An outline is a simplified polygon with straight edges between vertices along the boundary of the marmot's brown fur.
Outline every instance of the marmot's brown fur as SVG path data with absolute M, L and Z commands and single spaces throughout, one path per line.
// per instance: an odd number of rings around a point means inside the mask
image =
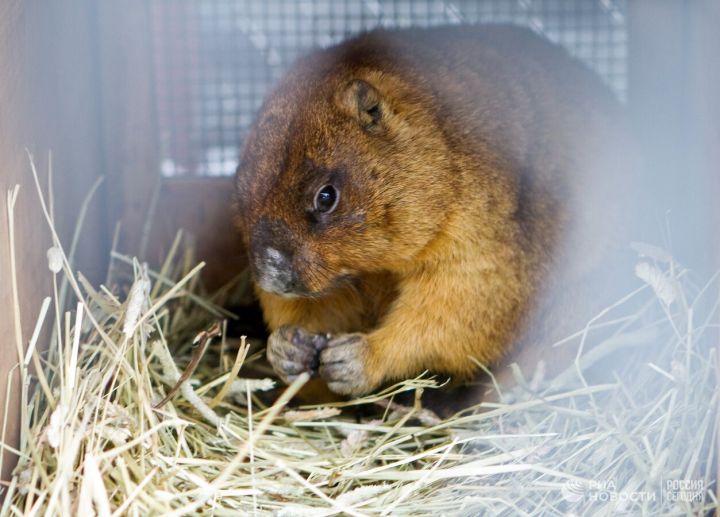
M 492 365 L 526 332 L 542 286 L 577 283 L 600 262 L 617 235 L 622 176 L 623 132 L 619 129 L 620 105 L 597 76 L 558 47 L 527 30 L 507 25 L 373 31 L 302 59 L 267 99 L 245 146 L 236 179 L 239 228 L 244 236 L 266 321 L 272 331 L 267 354 L 277 373 L 288 382 L 303 371 L 317 371 L 335 393 L 356 395 L 427 370 L 462 378 L 474 374 L 478 362 Z

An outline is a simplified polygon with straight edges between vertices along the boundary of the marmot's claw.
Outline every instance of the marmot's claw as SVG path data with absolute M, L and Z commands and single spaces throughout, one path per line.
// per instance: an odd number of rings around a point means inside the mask
M 326 382 L 331 391 L 340 394 L 354 396 L 365 394 L 373 388 L 366 372 L 368 348 L 367 337 L 363 334 L 344 334 L 329 340 L 326 347 L 320 353 L 320 364 L 319 371 L 321 376 Z
M 267 357 L 277 375 L 286 383 L 290 383 L 302 372 L 316 373 L 319 365 L 319 351 L 325 347 L 329 337 L 325 334 L 312 334 L 299 327 L 290 325 L 285 325 L 275 330 L 269 337 L 267 345 Z

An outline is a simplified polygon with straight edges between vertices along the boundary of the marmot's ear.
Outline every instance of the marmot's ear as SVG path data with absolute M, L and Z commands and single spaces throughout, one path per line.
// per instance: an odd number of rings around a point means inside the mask
M 371 132 L 376 132 L 380 130 L 382 126 L 382 121 L 384 114 L 384 108 L 382 98 L 379 92 L 370 84 L 363 80 L 355 79 L 346 84 L 343 89 L 339 92 L 338 100 L 342 109 L 351 115 L 357 118 L 363 128 Z

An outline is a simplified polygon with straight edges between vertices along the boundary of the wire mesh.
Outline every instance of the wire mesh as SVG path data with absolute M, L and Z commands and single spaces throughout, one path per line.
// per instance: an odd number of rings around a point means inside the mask
M 157 123 L 161 145 L 160 172 L 165 176 L 219 176 L 233 174 L 242 142 L 267 91 L 297 57 L 313 48 L 332 45 L 355 33 L 381 26 L 386 27 L 422 26 L 499 21 L 525 25 L 567 48 L 570 53 L 585 61 L 601 75 L 622 100 L 625 96 L 627 56 L 626 0 L 361 0 L 214 0 L 210 3 L 191 0 L 149 0 L 152 21 Z

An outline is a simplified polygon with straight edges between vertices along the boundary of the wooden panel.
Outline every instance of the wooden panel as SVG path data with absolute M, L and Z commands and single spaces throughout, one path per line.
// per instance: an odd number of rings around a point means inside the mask
M 125 0 L 121 2 L 98 2 L 100 44 L 102 59 L 99 65 L 101 74 L 100 81 L 103 94 L 103 145 L 108 184 L 108 191 L 112 193 L 108 200 L 108 231 L 112 231 L 115 221 L 122 221 L 120 249 L 129 254 L 137 254 L 140 248 L 142 232 L 158 177 L 159 165 L 158 158 L 159 142 L 156 137 L 153 98 L 151 31 L 148 13 L 149 3 L 145 0 Z
M 26 37 L 27 53 L 26 86 L 30 96 L 27 116 L 32 124 L 30 134 L 23 144 L 32 150 L 40 164 L 45 165 L 48 151 L 53 153 L 54 188 L 59 231 L 64 242 L 69 246 L 80 204 L 97 177 L 102 174 L 102 152 L 99 125 L 101 119 L 98 67 L 96 14 L 93 0 L 66 0 L 61 3 L 34 0 L 25 2 L 27 30 Z M 110 238 L 105 229 L 104 207 L 107 190 L 103 186 L 99 190 L 90 209 L 92 216 L 87 218 L 77 252 L 76 268 L 94 281 L 103 278 L 107 267 Z
M 697 147 L 697 165 L 703 176 L 701 187 L 706 194 L 707 222 L 711 231 L 709 243 L 706 247 L 710 266 L 713 271 L 720 269 L 720 181 L 720 94 L 720 66 L 718 66 L 718 56 L 720 50 L 720 4 L 716 0 L 698 0 L 691 3 L 689 40 L 688 44 L 691 73 L 689 78 L 690 104 L 689 108 L 695 117 L 696 123 L 691 137 Z
M 715 270 L 718 264 L 717 243 L 717 227 L 718 213 L 716 200 L 719 194 L 717 165 L 720 142 L 718 135 L 718 110 L 720 103 L 716 94 L 719 85 L 717 55 L 720 45 L 718 5 L 714 0 L 684 2 L 673 0 L 635 0 L 629 3 L 629 105 L 637 131 L 644 147 L 648 166 L 654 180 L 648 189 L 653 189 L 657 197 L 656 226 L 664 230 L 669 221 L 670 234 L 662 244 L 670 247 L 677 258 L 694 269 Z
M 45 253 L 51 242 L 38 203 L 24 148 L 34 151 L 43 170 L 48 151 L 52 149 L 54 158 L 56 221 L 63 241 L 69 245 L 78 209 L 85 194 L 100 171 L 98 96 L 94 48 L 94 15 L 91 0 L 69 0 L 61 4 L 32 0 L 4 0 L 0 6 L 0 240 L 0 335 L 5 336 L 0 364 L 0 415 L 4 409 L 6 382 L 9 371 L 17 362 L 10 282 L 9 252 L 7 244 L 6 191 L 16 184 L 22 185 L 16 209 L 17 273 L 21 313 L 20 328 L 24 347 L 33 329 L 42 298 L 51 294 L 50 279 Z M 97 279 L 106 268 L 107 244 L 101 208 L 103 204 L 101 196 L 90 206 L 84 236 L 78 249 L 78 267 Z M 17 405 L 18 386 L 16 381 L 11 387 L 13 394 L 9 408 L 8 443 L 15 443 L 19 423 Z M 2 478 L 7 478 L 15 458 L 11 456 L 3 463 Z
M 24 49 L 18 43 L 23 37 L 24 8 L 20 0 L 7 0 L 0 5 L 0 104 L 0 209 L 0 304 L 3 309 L 0 313 L 0 335 L 4 336 L 2 343 L 2 359 L 0 363 L 0 405 L 4 410 L 7 381 L 11 369 L 17 361 L 15 327 L 12 312 L 13 302 L 12 298 L 8 238 L 6 192 L 17 183 L 23 183 L 18 209 L 24 216 L 20 217 L 15 231 L 22 238 L 16 253 L 19 263 L 28 265 L 20 271 L 18 279 L 22 288 L 21 307 L 24 313 L 31 314 L 39 305 L 40 295 L 46 286 L 32 270 L 44 266 L 34 251 L 41 248 L 43 237 L 40 233 L 33 232 L 31 228 L 40 226 L 39 214 L 30 214 L 32 189 L 27 181 L 26 164 L 21 147 L 24 133 L 22 105 L 24 104 L 22 82 L 21 65 Z M 18 400 L 13 397 L 7 411 L 10 420 L 6 440 L 13 444 L 17 442 L 18 432 Z M 12 455 L 4 454 L 2 478 L 7 480 L 14 459 Z M 25 337 L 32 330 L 32 322 L 29 317 L 21 320 L 22 333 Z M 9 388 L 16 394 L 19 388 L 18 379 L 16 374 Z

